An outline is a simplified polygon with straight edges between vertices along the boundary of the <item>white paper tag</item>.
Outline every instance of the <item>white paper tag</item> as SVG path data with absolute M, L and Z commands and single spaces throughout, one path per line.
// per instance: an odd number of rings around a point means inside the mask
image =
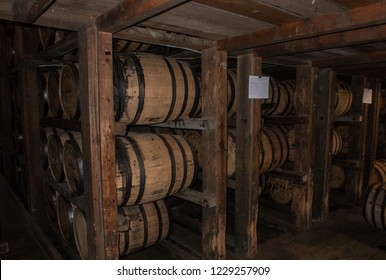
M 372 89 L 365 88 L 364 90 L 363 97 L 363 103 L 367 104 L 371 104 L 372 102 Z
M 249 99 L 267 99 L 269 96 L 269 77 L 265 76 L 251 76 L 250 74 L 249 79 Z

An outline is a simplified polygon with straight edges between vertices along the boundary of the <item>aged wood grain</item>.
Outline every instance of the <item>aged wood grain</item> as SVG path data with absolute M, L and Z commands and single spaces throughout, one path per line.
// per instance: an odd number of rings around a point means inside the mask
M 26 0 L 14 0 L 13 3 L 13 7 L 14 19 L 17 21 L 25 22 L 26 23 L 32 23 L 36 21 L 44 12 L 47 9 L 56 1 L 54 0 L 36 0 L 32 1 Z
M 260 168 L 259 164 L 260 152 L 261 108 L 261 101 L 257 99 L 248 99 L 249 79 L 249 75 L 262 75 L 262 59 L 252 54 L 240 56 L 237 59 L 237 89 L 236 96 L 237 100 L 236 129 L 236 177 L 235 200 L 235 251 L 240 257 L 247 258 L 253 257 L 257 252 L 257 223 L 258 219 L 259 179 Z
M 202 235 L 203 259 L 226 259 L 225 237 L 226 225 L 226 197 L 227 159 L 227 95 L 222 93 L 227 92 L 227 54 L 224 52 L 220 52 L 215 48 L 203 50 L 202 55 L 202 86 L 201 90 L 202 98 L 202 117 L 213 119 L 216 124 L 214 129 L 202 131 L 203 151 L 203 156 L 202 160 L 203 168 L 203 192 L 214 197 L 216 201 L 216 207 L 210 208 L 203 208 Z

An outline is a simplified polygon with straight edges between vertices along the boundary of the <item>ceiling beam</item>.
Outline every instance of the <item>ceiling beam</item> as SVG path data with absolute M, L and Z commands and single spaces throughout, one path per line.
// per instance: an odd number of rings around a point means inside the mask
M 335 48 L 346 47 L 363 44 L 373 43 L 381 41 L 386 41 L 386 24 L 382 25 L 341 32 L 302 39 L 254 48 L 254 50 L 260 57 L 269 57 L 304 53 Z
M 218 49 L 231 52 L 245 49 L 249 49 L 282 42 L 323 35 L 360 28 L 386 23 L 386 3 L 380 2 L 375 4 L 349 10 L 343 12 L 320 16 L 304 21 L 299 21 L 272 28 L 224 39 L 218 40 Z
M 364 65 L 382 63 L 386 63 L 386 51 L 376 51 L 372 52 L 363 54 L 347 56 L 336 56 L 328 58 L 322 59 L 316 59 L 312 60 L 312 66 L 321 68 L 332 67 L 350 67 L 353 65 Z
M 13 0 L 13 19 L 16 21 L 28 23 L 34 23 L 52 4 L 56 1 L 54 0 L 32 0 L 34 1 L 28 0 Z
M 171 46 L 184 49 L 199 51 L 210 48 L 214 46 L 214 42 L 210 40 L 186 35 L 169 32 L 147 28 L 137 27 L 132 27 L 121 31 L 115 34 L 114 37 L 122 39 L 144 42 L 146 43 L 167 46 Z
M 185 0 L 124 0 L 124 1 L 112 9 L 103 14 L 97 18 L 97 28 L 101 31 L 115 33 L 129 27 L 139 23 L 152 17 L 156 15 L 166 11 L 179 5 L 187 1 Z

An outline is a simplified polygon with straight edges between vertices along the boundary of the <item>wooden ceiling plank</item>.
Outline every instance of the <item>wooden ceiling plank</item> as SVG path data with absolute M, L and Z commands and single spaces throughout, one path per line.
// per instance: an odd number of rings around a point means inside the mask
M 321 67 L 319 68 L 328 67 L 332 67 L 343 66 L 343 67 L 355 65 L 376 64 L 380 63 L 380 65 L 386 63 L 386 51 L 376 51 L 368 53 L 349 56 L 343 56 L 333 57 L 322 59 L 317 59 L 312 61 L 312 65 L 315 67 Z
M 300 21 L 284 25 L 280 27 L 276 27 L 246 34 L 224 39 L 218 40 L 218 49 L 231 52 L 245 49 L 249 49 L 267 45 L 305 38 L 324 35 L 336 32 L 351 30 L 364 27 L 386 23 L 386 4 L 382 2 L 367 6 L 353 9 L 344 12 L 315 17 L 307 21 Z
M 213 41 L 201 38 L 180 34 L 158 30 L 148 28 L 136 27 L 132 27 L 121 31 L 115 34 L 116 38 L 143 42 L 153 44 L 176 47 L 191 50 L 199 51 L 213 47 L 214 43 Z
M 112 9 L 97 18 L 97 26 L 100 31 L 115 33 L 129 27 L 139 23 L 152 17 L 156 15 L 166 11 L 179 5 L 187 1 L 185 0 L 125 0 L 124 1 Z
M 56 1 L 54 0 L 32 0 L 34 1 L 28 0 L 13 0 L 13 20 L 28 23 L 33 23 Z
M 367 44 L 386 40 L 386 24 L 382 25 L 341 32 L 334 33 L 320 36 L 297 40 L 271 45 L 260 47 L 254 49 L 259 56 L 264 57 L 268 57 L 303 53 L 350 46 L 354 45 Z
M 210 0 L 193 0 L 195 2 L 209 6 L 240 15 L 244 16 L 275 25 L 280 26 L 294 21 L 299 20 L 299 16 L 286 12 L 280 10 L 252 0 L 237 0 L 233 1 L 225 0 L 220 0 L 216 1 Z

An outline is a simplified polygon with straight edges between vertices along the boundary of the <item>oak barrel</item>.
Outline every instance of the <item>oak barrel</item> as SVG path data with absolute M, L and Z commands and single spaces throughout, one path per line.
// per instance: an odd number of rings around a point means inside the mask
M 193 72 L 188 63 L 169 58 L 151 54 L 139 54 L 122 53 L 115 55 L 114 68 L 114 92 L 115 120 L 129 124 L 151 124 L 174 120 L 187 118 L 195 112 L 199 104 L 200 100 L 199 95 L 200 87 L 197 75 Z
M 267 176 L 267 184 L 266 182 L 271 197 L 274 202 L 281 204 L 285 204 L 289 203 L 292 199 L 294 186 L 293 185 L 289 180 L 272 176 Z
M 75 133 L 71 139 L 65 141 L 63 151 L 63 165 L 65 177 L 65 181 L 66 181 L 71 191 L 76 194 L 82 194 L 84 190 L 84 180 L 83 176 L 84 176 L 83 166 L 82 143 L 82 137 L 81 133 Z
M 151 45 L 149 44 L 133 41 L 118 39 L 114 39 L 113 44 L 113 48 L 114 52 L 144 52 L 148 51 L 151 47 Z
M 40 130 L 41 151 L 41 152 L 43 167 L 44 171 L 45 170 L 49 167 L 48 154 L 48 140 L 50 135 L 55 133 L 56 129 L 49 127 L 41 127 Z
M 59 84 L 59 89 L 60 101 L 62 108 L 63 112 L 63 116 L 65 119 L 78 120 L 80 117 L 80 112 L 79 89 L 79 72 L 77 66 L 74 64 L 67 64 L 62 67 L 60 71 Z
M 59 87 L 59 75 L 60 77 L 58 70 L 54 69 L 44 74 L 45 75 L 48 101 L 48 106 L 53 117 L 56 118 L 62 118 L 63 116 L 63 110 L 60 98 Z
M 59 182 L 63 182 L 65 178 L 63 162 L 63 154 L 65 141 L 69 140 L 74 138 L 74 134 L 75 135 L 81 134 L 78 132 L 67 132 L 62 130 L 56 129 L 57 133 L 51 134 L 48 139 L 48 157 L 49 169 L 52 176 L 55 181 Z
M 116 176 L 117 198 L 119 206 L 139 204 L 158 200 L 173 194 L 185 188 L 190 187 L 194 183 L 197 176 L 198 166 L 196 155 L 188 141 L 184 137 L 179 135 L 163 134 L 141 133 L 129 132 L 126 137 L 116 137 Z
M 366 191 L 364 197 L 364 201 L 362 206 L 363 212 L 364 217 L 367 222 L 381 229 L 386 230 L 386 183 L 384 182 L 382 183 L 377 183 L 369 186 Z
M 71 202 L 61 195 L 57 196 L 56 206 L 57 220 L 59 228 L 60 233 L 62 237 L 65 241 L 69 241 L 73 240 L 73 220 L 74 208 Z
M 346 179 L 346 173 L 343 167 L 342 167 L 338 165 L 334 164 L 331 167 L 330 189 L 339 189 L 344 188 L 345 183 Z
M 374 161 L 374 165 L 369 180 L 369 185 L 374 185 L 372 184 L 386 182 L 386 159 L 375 159 Z
M 121 256 L 133 253 L 155 244 L 165 239 L 170 234 L 172 227 L 171 214 L 165 200 L 160 200 L 154 202 L 120 208 L 118 212 L 118 220 L 124 224 L 118 229 L 119 235 L 119 251 Z M 79 253 L 82 259 L 88 259 L 88 250 L 87 246 L 88 242 L 87 235 L 87 226 L 85 214 L 77 208 L 74 213 L 73 231 L 74 231 L 75 242 Z
M 347 113 L 348 113 L 351 108 L 353 101 L 353 95 L 351 90 L 347 83 L 341 80 L 337 80 L 335 88 L 336 89 L 335 106 L 335 111 L 334 113 L 335 117 L 341 116 Z
M 343 140 L 342 136 L 339 131 L 340 130 L 334 129 L 333 132 L 332 137 L 332 141 L 331 146 L 332 146 L 331 150 L 332 156 L 333 157 L 340 153 L 342 153 L 341 152 L 343 148 Z

